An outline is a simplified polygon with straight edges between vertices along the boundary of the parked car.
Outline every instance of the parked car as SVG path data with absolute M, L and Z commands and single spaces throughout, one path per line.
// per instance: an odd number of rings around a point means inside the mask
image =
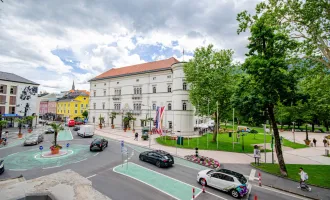
M 76 126 L 72 129 L 75 131 L 81 130 L 80 129 L 80 127 L 79 126 Z
M 75 125 L 82 125 L 83 123 L 83 121 L 75 121 Z
M 73 120 L 69 120 L 67 125 L 68 127 L 72 127 L 75 126 L 75 121 Z
M 201 184 L 206 186 L 210 186 L 223 191 L 227 192 L 232 196 L 236 198 L 242 197 L 248 193 L 249 189 L 248 190 L 249 185 L 248 180 L 242 174 L 226 169 L 206 169 L 208 170 L 203 170 L 198 173 L 197 176 L 197 181 Z
M 29 136 L 25 139 L 24 144 L 24 146 L 31 145 L 36 145 L 43 141 L 44 139 L 44 138 L 43 134 L 33 134 Z
M 5 170 L 4 164 L 4 160 L 0 160 L 0 174 L 2 174 Z
M 94 126 L 90 125 L 83 125 L 79 127 L 81 128 L 77 131 L 77 135 L 84 137 L 93 137 L 94 133 Z
M 93 141 L 92 142 L 90 145 L 90 151 L 99 150 L 99 151 L 103 151 L 108 145 L 108 141 L 106 139 L 102 138 L 103 139 L 98 138 Z
M 169 167 L 173 165 L 174 163 L 174 158 L 168 153 L 164 151 L 159 150 L 155 150 L 153 151 L 149 151 L 143 152 L 139 155 L 139 159 L 142 161 L 145 161 L 154 164 L 158 167 L 160 168 L 163 167 Z
M 52 128 L 48 128 L 45 132 L 45 134 L 50 134 L 55 133 L 54 129 Z

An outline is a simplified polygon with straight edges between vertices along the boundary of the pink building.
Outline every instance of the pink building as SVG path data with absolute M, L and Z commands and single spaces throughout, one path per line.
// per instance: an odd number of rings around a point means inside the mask
M 41 116 L 47 113 L 48 111 L 48 101 L 41 101 L 40 104 L 39 115 Z
M 51 113 L 56 114 L 56 101 L 49 101 L 48 104 L 48 113 Z

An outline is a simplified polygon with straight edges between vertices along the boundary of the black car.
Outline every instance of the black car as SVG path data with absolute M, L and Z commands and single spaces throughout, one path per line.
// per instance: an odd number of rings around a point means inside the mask
M 80 128 L 79 126 L 75 126 L 73 129 L 73 131 L 77 131 L 81 129 Z
M 50 134 L 55 133 L 54 129 L 50 128 L 48 128 L 45 132 L 45 134 Z
M 4 160 L 0 160 L 0 173 L 1 175 L 4 171 L 5 170 L 4 165 Z
M 173 165 L 174 163 L 174 158 L 168 153 L 164 151 L 159 150 L 155 150 L 153 151 L 149 151 L 143 152 L 139 155 L 139 159 L 142 161 L 145 161 L 154 164 L 158 167 L 169 167 Z
M 98 138 L 94 140 L 90 145 L 90 151 L 99 150 L 99 151 L 103 151 L 108 145 L 108 141 L 106 139 L 102 138 L 103 139 Z

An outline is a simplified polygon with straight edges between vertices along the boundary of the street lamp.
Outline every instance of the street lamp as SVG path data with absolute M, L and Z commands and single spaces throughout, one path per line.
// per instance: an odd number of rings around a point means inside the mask
M 149 110 L 149 120 L 151 117 L 151 106 L 143 104 L 140 105 L 145 106 L 147 106 Z M 150 150 L 151 142 L 151 133 L 150 136 L 149 138 L 148 136 L 149 140 L 149 148 Z M 149 131 L 151 132 L 151 119 L 149 122 L 149 128 L 150 126 Z
M 292 129 L 294 144 L 295 142 L 295 122 L 291 122 L 293 123 L 293 129 Z

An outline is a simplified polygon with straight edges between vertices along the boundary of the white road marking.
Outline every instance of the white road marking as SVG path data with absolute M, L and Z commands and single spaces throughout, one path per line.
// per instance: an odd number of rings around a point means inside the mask
M 42 168 L 43 169 L 48 169 L 60 167 L 62 166 L 52 166 L 54 167 L 50 167 Z
M 201 190 L 197 195 L 196 194 L 194 199 L 192 198 L 191 200 L 197 199 L 197 198 L 202 192 Z
M 72 163 L 77 163 L 87 160 L 87 158 L 84 159 L 76 162 L 74 162 Z
M 291 194 L 290 193 L 275 189 L 270 187 L 264 186 L 260 187 L 259 185 L 253 185 L 253 186 L 263 189 L 267 190 L 281 194 L 292 197 L 303 200 L 308 200 L 309 198 L 302 197 L 297 195 Z
M 10 169 L 8 170 L 15 171 L 24 171 L 28 169 Z
M 250 181 L 254 180 L 256 171 L 255 169 L 251 169 L 250 175 L 249 178 Z
M 97 153 L 93 156 L 96 156 L 100 153 Z
M 96 174 L 86 177 L 88 179 L 93 177 L 97 175 L 98 174 Z

